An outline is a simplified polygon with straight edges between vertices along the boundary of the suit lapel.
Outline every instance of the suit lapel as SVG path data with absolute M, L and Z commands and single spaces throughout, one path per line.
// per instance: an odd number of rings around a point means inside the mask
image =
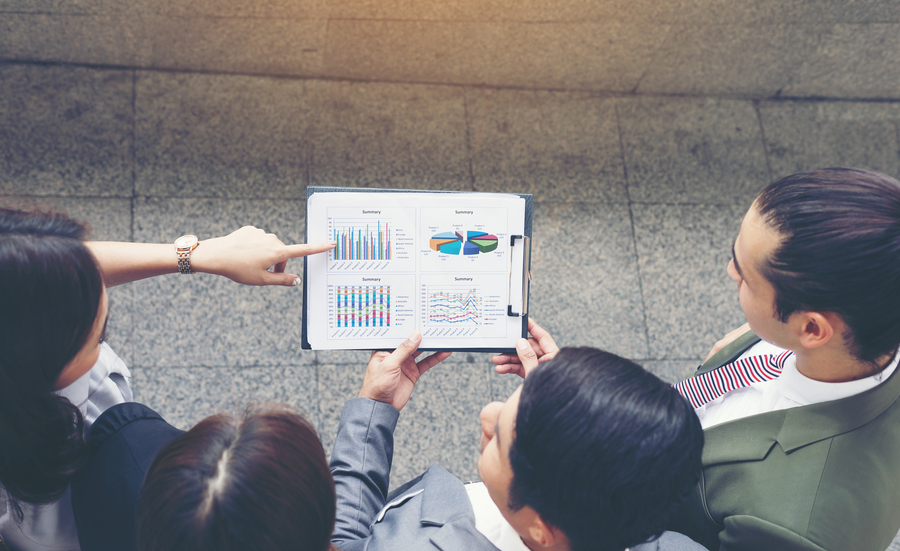
M 424 525 L 440 527 L 431 537 L 431 542 L 442 551 L 498 551 L 475 527 L 475 517 L 468 495 L 462 482 L 457 478 L 441 468 L 433 465 L 426 472 L 422 478 L 423 494 L 419 521 Z
M 700 366 L 694 376 L 713 370 L 736 360 L 740 355 L 752 346 L 762 340 L 751 331 L 748 331 L 727 345 Z
M 819 441 L 852 431 L 870 422 L 883 413 L 900 399 L 900 369 L 896 369 L 889 379 L 867 391 L 844 399 L 755 415 L 724 423 L 705 430 L 705 444 L 703 452 L 703 462 L 706 466 L 733 461 L 762 460 L 776 442 L 787 453 Z

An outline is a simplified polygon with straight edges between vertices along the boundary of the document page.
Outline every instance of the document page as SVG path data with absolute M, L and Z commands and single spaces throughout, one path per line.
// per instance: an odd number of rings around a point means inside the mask
M 363 349 L 396 348 L 414 329 L 423 333 L 422 349 L 510 349 L 522 334 L 522 318 L 507 315 L 511 278 L 523 278 L 524 266 L 511 266 L 510 236 L 524 234 L 526 199 L 512 194 L 471 193 L 317 192 L 310 195 L 307 206 L 307 243 L 336 240 L 336 248 L 324 254 L 307 257 L 306 312 L 307 339 L 312 349 Z

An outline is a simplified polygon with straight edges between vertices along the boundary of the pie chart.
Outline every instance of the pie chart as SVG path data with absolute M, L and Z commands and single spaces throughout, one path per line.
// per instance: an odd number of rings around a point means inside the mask
M 498 238 L 494 235 L 478 231 L 457 231 L 439 233 L 432 236 L 429 244 L 431 249 L 440 253 L 450 255 L 474 255 L 491 252 L 497 249 L 498 245 Z

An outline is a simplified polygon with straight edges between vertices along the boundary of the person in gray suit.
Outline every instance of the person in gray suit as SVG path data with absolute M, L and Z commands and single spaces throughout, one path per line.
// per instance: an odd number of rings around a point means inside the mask
M 551 550 L 646 551 L 702 551 L 702 547 L 683 535 L 663 531 L 670 515 L 699 479 L 703 433 L 690 404 L 670 386 L 631 361 L 593 348 L 564 349 L 540 363 L 527 340 L 518 342 L 519 359 L 528 377 L 505 403 L 490 403 L 481 411 L 482 451 L 478 465 L 481 483 L 467 485 L 437 465 L 389 494 L 394 427 L 420 375 L 447 356 L 443 352 L 415 362 L 421 335 L 415 333 L 394 352 L 373 352 L 359 396 L 345 404 L 330 463 L 337 495 L 337 517 L 332 543 L 344 551 L 415 550 L 504 551 Z M 543 350 L 555 347 L 548 335 Z

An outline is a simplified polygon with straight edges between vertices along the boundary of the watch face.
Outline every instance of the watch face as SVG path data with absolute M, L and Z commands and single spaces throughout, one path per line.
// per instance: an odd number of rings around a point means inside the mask
M 176 240 L 174 244 L 177 249 L 190 249 L 194 247 L 199 241 L 197 236 L 193 235 L 185 235 L 180 237 Z

